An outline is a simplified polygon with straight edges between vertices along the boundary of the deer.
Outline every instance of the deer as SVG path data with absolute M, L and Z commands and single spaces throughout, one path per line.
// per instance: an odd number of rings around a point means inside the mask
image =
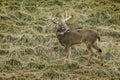
M 67 61 L 71 63 L 71 56 L 70 58 L 71 54 L 71 47 L 74 45 L 83 43 L 85 44 L 87 48 L 87 52 L 90 54 L 88 60 L 88 64 L 92 63 L 91 62 L 91 61 L 93 54 L 95 54 L 93 51 L 93 47 L 96 51 L 97 50 L 98 53 L 100 57 L 101 62 L 102 60 L 102 55 L 101 57 L 102 52 L 101 47 L 100 49 L 97 45 L 100 40 L 100 36 L 99 32 L 95 31 L 97 30 L 89 29 L 70 29 L 66 23 L 67 23 L 67 21 L 71 19 L 72 17 L 73 19 L 73 15 L 71 14 L 67 15 L 69 14 L 66 12 L 66 16 L 61 15 L 63 16 L 62 17 L 61 21 L 56 21 L 56 18 L 53 17 L 53 14 L 50 15 L 48 19 L 49 20 L 50 20 L 55 24 L 57 25 L 56 30 L 56 36 L 61 45 L 65 47 L 65 50 L 66 58 L 69 60 Z

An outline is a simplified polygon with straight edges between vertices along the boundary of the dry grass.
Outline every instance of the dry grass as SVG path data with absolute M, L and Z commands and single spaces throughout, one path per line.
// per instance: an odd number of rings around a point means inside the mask
M 120 44 L 120 24 L 119 20 L 120 16 L 120 4 L 119 0 L 100 0 L 102 1 L 96 0 L 77 0 L 79 1 L 71 0 L 46 0 L 48 1 L 40 0 L 29 0 L 0 0 L 0 80 L 56 80 L 119 80 L 120 78 L 120 48 L 119 50 Z M 74 15 L 73 20 L 72 20 L 67 24 L 72 28 L 89 28 L 98 30 L 101 34 L 101 41 L 99 45 L 102 49 L 103 50 L 103 54 L 102 55 L 104 59 L 103 64 L 103 66 L 100 65 L 100 61 L 95 55 L 92 60 L 92 63 L 89 67 L 87 64 L 88 54 L 86 54 L 84 45 L 82 44 L 79 46 L 73 46 L 72 49 L 72 62 L 71 64 L 62 62 L 65 60 L 64 54 L 64 49 L 60 44 L 57 39 L 55 35 L 55 30 L 54 26 L 56 26 L 50 22 L 47 22 L 42 19 L 48 17 L 48 12 L 53 12 L 59 19 L 61 14 L 65 11 L 64 10 L 72 11 Z

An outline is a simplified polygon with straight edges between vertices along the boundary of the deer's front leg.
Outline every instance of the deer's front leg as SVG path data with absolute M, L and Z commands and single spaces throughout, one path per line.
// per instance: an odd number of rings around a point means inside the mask
M 66 58 L 67 58 L 69 63 L 71 63 L 71 57 L 70 59 L 71 53 L 71 47 L 70 46 L 66 46 L 65 49 Z

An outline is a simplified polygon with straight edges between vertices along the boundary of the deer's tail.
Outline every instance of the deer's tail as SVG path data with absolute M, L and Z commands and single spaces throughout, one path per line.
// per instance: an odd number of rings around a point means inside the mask
M 97 39 L 98 39 L 99 42 L 101 40 L 99 35 Z
M 97 40 L 96 43 L 98 44 L 99 43 L 101 39 L 100 38 L 100 34 L 98 32 L 97 36 Z

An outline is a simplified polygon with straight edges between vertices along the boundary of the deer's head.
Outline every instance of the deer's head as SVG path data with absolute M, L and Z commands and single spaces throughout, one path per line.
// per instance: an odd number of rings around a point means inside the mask
M 67 11 L 65 16 L 63 15 L 62 14 L 62 19 L 60 21 L 56 20 L 56 19 L 51 12 L 50 15 L 48 19 L 49 20 L 51 20 L 55 25 L 56 23 L 56 31 L 57 35 L 61 34 L 65 34 L 63 33 L 69 30 L 69 28 L 66 23 L 67 21 L 73 17 L 73 15 L 71 14 L 68 15 Z

